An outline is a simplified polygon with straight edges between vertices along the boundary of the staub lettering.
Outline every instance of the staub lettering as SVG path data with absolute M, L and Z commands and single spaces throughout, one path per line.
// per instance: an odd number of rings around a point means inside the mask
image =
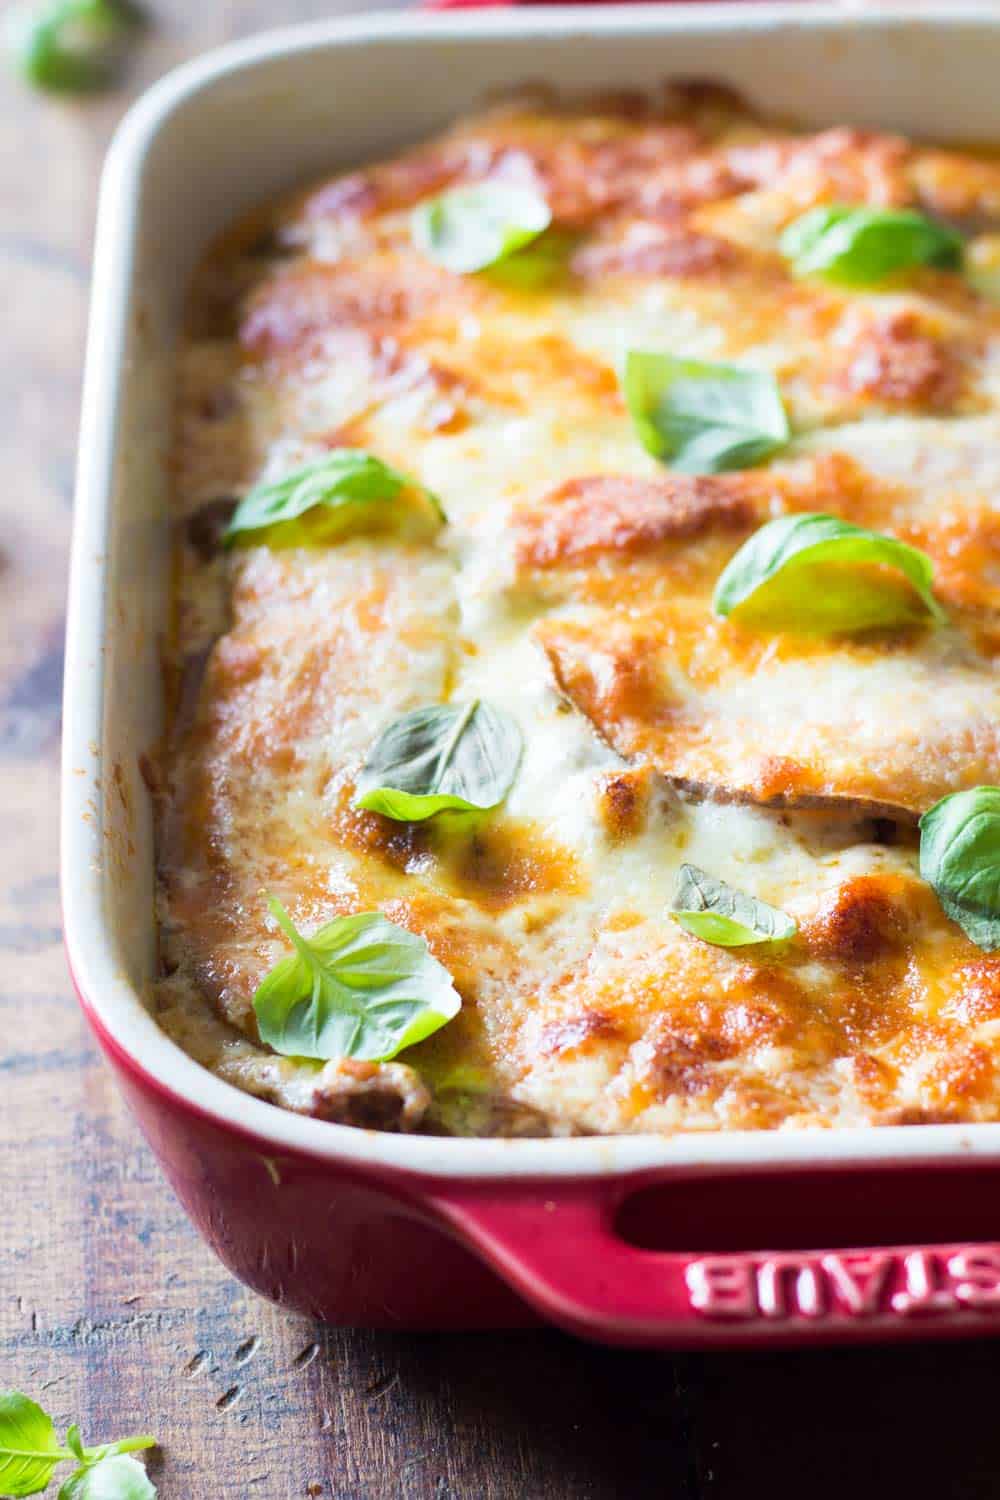
M 933 1250 L 841 1252 L 813 1256 L 788 1252 L 764 1257 L 704 1257 L 689 1263 L 684 1274 L 692 1308 L 706 1318 L 730 1320 L 859 1319 L 892 1316 L 908 1318 L 977 1311 L 981 1313 L 1000 1312 L 1000 1245 L 947 1247 Z

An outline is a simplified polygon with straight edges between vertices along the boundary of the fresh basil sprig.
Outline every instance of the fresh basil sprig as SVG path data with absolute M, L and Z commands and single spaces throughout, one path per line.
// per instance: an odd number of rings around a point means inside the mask
M 857 286 L 876 285 L 895 273 L 920 265 L 949 269 L 960 269 L 963 259 L 963 239 L 956 231 L 917 212 L 846 205 L 830 205 L 813 208 L 788 226 L 780 239 L 780 249 L 798 276 L 819 274 L 830 280 Z
M 770 373 L 729 365 L 677 358 L 667 353 L 633 350 L 627 354 L 623 385 L 626 402 L 641 442 L 650 453 L 676 470 L 691 473 L 712 473 L 755 466 L 787 444 L 791 435 L 777 382 Z
M 277 481 L 258 484 L 245 495 L 236 510 L 224 536 L 228 544 L 243 541 L 283 546 L 327 544 L 351 534 L 389 530 L 406 535 L 425 535 L 439 528 L 446 519 L 438 498 L 366 450 L 340 448 L 299 467 Z
M 530 187 L 496 181 L 457 187 L 417 206 L 411 217 L 411 233 L 414 244 L 421 252 L 450 271 L 458 273 L 475 273 L 504 261 L 528 245 L 547 229 L 551 222 L 551 212 L 543 196 Z
M 128 1456 L 131 1452 L 156 1446 L 152 1436 L 139 1436 L 85 1449 L 77 1425 L 69 1428 L 64 1446 L 58 1443 L 52 1418 L 34 1401 L 14 1389 L 0 1392 L 0 1495 L 14 1497 L 32 1496 L 46 1489 L 58 1464 L 73 1460 L 78 1467 L 59 1489 L 59 1500 L 155 1500 L 156 1492 L 141 1463 Z
M 357 782 L 355 805 L 401 821 L 422 821 L 444 810 L 472 811 L 492 809 L 505 799 L 516 774 L 523 748 L 521 732 L 516 722 L 507 714 L 478 699 L 464 705 L 433 705 L 411 711 L 389 725 L 381 734 L 364 763 Z
M 934 890 L 947 916 L 959 924 L 972 942 L 988 953 L 1000 949 L 1000 787 L 985 785 L 944 797 L 920 818 L 920 875 Z
M 143 11 L 129 0 L 49 0 L 41 5 L 20 5 L 8 14 L 4 26 L 14 65 L 29 83 L 48 91 L 70 93 L 90 92 L 112 85 L 127 42 L 144 20 Z
M 752 896 L 739 891 L 692 864 L 682 864 L 670 914 L 687 932 L 711 944 L 728 948 L 755 945 L 776 946 L 789 940 L 797 931 L 797 923 L 784 912 Z
M 268 898 L 269 909 L 295 951 L 272 969 L 255 992 L 253 1003 L 262 1040 L 283 1055 L 326 1060 L 343 1057 L 383 1062 L 432 1034 L 457 1014 L 462 1004 L 448 971 L 432 956 L 425 940 L 390 921 L 378 911 L 338 917 L 306 938 L 298 932 L 284 908 L 273 896 Z
M 58 1493 L 58 1500 L 155 1500 L 156 1492 L 142 1465 L 128 1456 L 109 1455 L 98 1462 L 81 1467 L 65 1481 Z
M 932 593 L 933 563 L 922 551 L 900 541 L 821 512 L 782 516 L 766 524 L 749 538 L 730 561 L 717 582 L 713 598 L 714 613 L 757 628 L 809 633 L 832 634 L 911 624 L 941 623 L 948 618 Z

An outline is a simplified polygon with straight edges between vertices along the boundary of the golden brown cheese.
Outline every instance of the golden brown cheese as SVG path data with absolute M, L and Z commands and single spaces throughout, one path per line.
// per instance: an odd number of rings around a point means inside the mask
M 536 631 L 552 665 L 556 685 L 622 757 L 650 764 L 678 785 L 705 794 L 746 799 L 763 805 L 806 806 L 837 799 L 916 817 L 947 793 L 995 783 L 1000 775 L 1000 686 L 991 661 L 980 659 L 951 631 L 888 633 L 861 642 L 838 642 L 835 650 L 808 637 L 771 640 L 726 620 L 707 618 L 707 600 L 688 600 L 645 610 L 639 619 L 623 619 L 607 610 L 547 619 Z
M 1000 962 L 975 950 L 919 878 L 912 817 L 947 790 L 1000 777 L 996 657 L 1000 569 L 999 309 L 964 278 L 929 270 L 881 289 L 856 292 L 791 277 L 777 247 L 784 226 L 814 204 L 844 201 L 920 208 L 982 236 L 1000 221 L 1000 163 L 849 128 L 800 135 L 757 120 L 721 90 L 686 87 L 655 108 L 623 97 L 573 111 L 537 99 L 488 113 L 399 158 L 320 185 L 234 229 L 200 269 L 179 369 L 175 483 L 178 555 L 171 726 L 156 773 L 162 968 L 156 1003 L 162 1025 L 202 1062 L 239 1087 L 319 1118 L 387 1128 L 495 1134 L 700 1130 L 997 1118 Z M 392 1064 L 277 1058 L 257 1039 L 253 989 L 285 949 L 260 897 L 266 887 L 306 932 L 339 913 L 376 909 L 425 936 L 464 998 L 458 1018 Z M 818 509 L 897 535 L 929 552 L 951 625 L 847 642 L 754 637 L 709 612 L 714 580 L 738 547 L 766 519 Z M 764 367 L 779 378 L 797 440 L 766 468 L 702 479 L 670 473 L 639 446 L 619 390 L 621 361 L 632 346 Z M 519 720 L 526 755 L 505 807 L 473 825 L 396 823 L 352 807 L 357 771 L 380 729 L 409 707 L 486 696 Z M 429 544 L 363 537 L 325 549 L 219 549 L 232 504 L 252 484 L 343 444 L 367 447 L 440 494 L 451 524 Z M 449 185 L 487 178 L 531 184 L 544 191 L 555 217 L 549 278 L 529 285 L 503 273 L 458 277 L 431 263 L 410 244 L 408 210 Z M 688 860 L 784 909 L 800 926 L 786 952 L 727 951 L 698 941 L 668 917 L 679 865 Z

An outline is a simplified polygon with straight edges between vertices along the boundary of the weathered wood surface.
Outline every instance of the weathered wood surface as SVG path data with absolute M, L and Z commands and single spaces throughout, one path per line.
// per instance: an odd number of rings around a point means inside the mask
M 57 750 L 65 572 L 94 191 L 100 160 L 125 94 L 77 106 L 37 99 L 6 79 L 0 83 L 0 283 L 3 293 L 0 369 L 0 611 L 0 791 L 5 817 L 0 899 L 0 1385 L 17 1385 L 41 1399 L 62 1423 L 78 1419 L 91 1439 L 150 1428 L 163 1443 L 151 1466 L 165 1500 L 321 1496 L 352 1500 L 627 1500 L 791 1494 L 842 1499 L 847 1493 L 996 1499 L 1000 1464 L 994 1386 L 1000 1346 L 932 1347 L 907 1351 L 667 1358 L 596 1350 L 551 1333 L 422 1337 L 325 1330 L 264 1305 L 231 1280 L 191 1230 L 113 1091 L 71 998 L 60 943 L 56 869 Z M 328 2 L 158 0 L 156 25 L 129 80 L 131 92 L 187 54 L 280 20 L 328 15 Z

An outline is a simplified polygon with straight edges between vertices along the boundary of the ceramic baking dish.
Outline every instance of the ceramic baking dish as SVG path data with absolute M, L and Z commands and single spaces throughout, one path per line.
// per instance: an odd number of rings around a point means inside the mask
M 78 485 L 66 668 L 63 884 L 68 955 L 84 1009 L 148 1140 L 189 1213 L 231 1271 L 267 1297 L 335 1322 L 416 1327 L 500 1326 L 540 1316 L 602 1341 L 663 1346 L 860 1340 L 982 1333 L 1000 1328 L 1000 1124 L 612 1139 L 482 1141 L 393 1136 L 304 1119 L 242 1094 L 200 1068 L 159 1032 L 142 999 L 156 963 L 150 810 L 139 764 L 161 727 L 160 652 L 169 575 L 165 513 L 172 342 L 183 292 L 200 249 L 234 215 L 299 180 L 403 146 L 474 106 L 490 91 L 540 76 L 565 89 L 653 86 L 667 74 L 727 80 L 776 113 L 819 124 L 847 121 L 966 141 L 1000 139 L 1000 15 L 979 9 L 856 14 L 820 7 L 675 6 L 364 17 L 271 34 L 208 56 L 159 83 L 131 112 L 110 152 L 101 196 Z

